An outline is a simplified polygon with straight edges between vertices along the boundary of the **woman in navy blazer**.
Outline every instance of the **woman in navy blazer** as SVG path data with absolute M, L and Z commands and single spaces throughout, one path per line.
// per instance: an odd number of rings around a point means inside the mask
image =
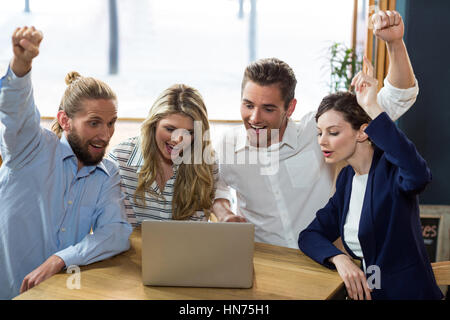
M 429 259 L 423 241 L 419 214 L 418 195 L 431 180 L 431 174 L 424 160 L 418 153 L 414 146 L 377 104 L 376 95 L 377 82 L 373 77 L 373 68 L 366 58 L 368 74 L 361 72 L 353 80 L 356 90 L 356 96 L 350 93 L 339 93 L 330 95 L 324 98 L 316 116 L 319 134 L 319 143 L 328 163 L 334 163 L 345 160 L 349 165 L 340 172 L 336 184 L 336 192 L 324 208 L 318 211 L 314 220 L 298 237 L 299 248 L 314 260 L 330 268 L 335 267 L 344 281 L 349 297 L 353 299 L 442 299 L 443 295 L 436 283 Z M 364 271 L 357 267 L 350 258 L 331 243 L 341 236 L 345 249 L 353 258 L 363 261 Z M 360 200 L 359 210 L 352 209 L 351 220 L 349 211 L 351 199 L 358 199 L 358 195 Z M 354 178 L 362 178 L 366 182 L 365 189 L 355 185 L 355 192 L 352 193 Z M 346 235 L 351 235 L 350 230 L 354 232 L 355 242 L 346 241 Z M 355 228 L 351 229 L 352 221 Z

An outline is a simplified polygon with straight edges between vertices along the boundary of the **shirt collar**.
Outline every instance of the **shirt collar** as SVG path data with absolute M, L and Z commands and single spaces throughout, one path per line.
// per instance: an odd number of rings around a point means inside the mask
M 249 143 L 247 134 L 246 130 L 245 125 L 240 125 L 242 126 L 239 126 L 237 130 L 238 130 L 236 135 L 235 136 L 237 140 L 235 146 L 235 152 L 241 151 L 242 150 L 249 146 Z
M 281 144 L 281 146 L 285 144 L 295 150 L 298 142 L 297 127 L 295 123 L 292 119 L 289 119 L 287 125 L 286 130 L 285 130 Z
M 61 134 L 60 143 L 62 151 L 62 159 L 63 161 L 69 158 L 73 158 L 74 163 L 77 165 L 78 160 L 71 147 L 67 139 L 66 135 L 63 133 Z M 110 176 L 110 173 L 106 167 L 103 160 L 94 166 L 85 166 L 85 171 L 89 174 L 93 173 L 93 171 L 97 168 L 101 169 L 106 175 Z
M 292 119 L 289 119 L 286 128 L 281 142 L 278 147 L 281 147 L 286 144 L 290 147 L 295 150 L 297 146 L 297 131 L 295 123 Z M 246 130 L 244 125 L 241 125 L 238 130 L 235 147 L 235 152 L 240 151 L 250 146 Z M 274 144 L 273 146 L 269 146 L 268 150 L 274 149 L 278 149 Z
M 62 133 L 61 136 L 60 140 L 62 152 L 62 159 L 64 160 L 69 157 L 76 157 L 64 133 Z

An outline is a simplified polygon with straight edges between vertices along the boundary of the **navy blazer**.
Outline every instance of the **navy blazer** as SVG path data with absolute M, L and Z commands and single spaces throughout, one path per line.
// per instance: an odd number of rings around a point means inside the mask
M 371 293 L 372 299 L 442 299 L 443 295 L 436 283 L 422 235 L 418 202 L 418 195 L 431 180 L 431 173 L 424 160 L 418 153 L 415 147 L 384 112 L 371 121 L 365 131 L 375 145 L 373 157 L 366 188 L 360 221 L 358 236 L 367 268 L 369 280 L 375 279 L 371 266 L 379 267 L 380 286 Z M 336 184 L 336 191 L 325 207 L 317 212 L 316 217 L 308 227 L 300 233 L 298 241 L 300 250 L 319 263 L 331 268 L 336 268 L 327 260 L 331 257 L 343 253 L 332 244 L 340 235 L 346 250 L 353 258 L 357 258 L 346 244 L 343 230 L 349 208 L 353 177 L 355 173 L 351 166 L 346 166 L 339 175 Z

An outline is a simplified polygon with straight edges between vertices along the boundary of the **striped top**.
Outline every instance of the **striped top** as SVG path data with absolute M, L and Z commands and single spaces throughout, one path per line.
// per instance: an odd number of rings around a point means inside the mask
M 179 165 L 173 164 L 173 170 L 174 174 L 166 183 L 163 190 L 161 190 L 155 180 L 150 187 L 161 197 L 157 197 L 147 192 L 145 194 L 145 204 L 140 201 L 136 202 L 134 199 L 134 194 L 136 190 L 138 182 L 138 174 L 142 166 L 144 161 L 141 149 L 139 136 L 128 139 L 118 145 L 109 153 L 108 157 L 118 165 L 121 178 L 120 184 L 122 191 L 125 195 L 125 207 L 127 214 L 127 221 L 135 227 L 139 226 L 143 220 L 172 220 L 172 202 L 175 183 Z M 190 220 L 205 220 L 206 218 L 203 211 L 197 211 L 194 215 L 190 217 Z M 218 168 L 216 166 L 213 172 L 215 181 L 217 180 Z

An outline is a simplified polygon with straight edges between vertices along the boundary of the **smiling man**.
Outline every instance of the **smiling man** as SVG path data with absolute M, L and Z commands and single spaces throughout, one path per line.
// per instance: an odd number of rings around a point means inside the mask
M 287 126 L 287 119 L 291 116 L 295 109 L 296 103 L 292 89 L 295 89 L 295 76 L 288 66 L 284 65 L 286 75 L 280 75 L 279 82 L 274 84 L 272 80 L 267 81 L 266 77 L 271 71 L 269 69 L 263 70 L 248 68 L 244 78 L 242 92 L 241 114 L 249 139 L 251 146 L 266 147 L 274 143 L 278 143 L 284 134 Z M 283 63 L 275 59 L 267 59 L 268 65 L 261 64 L 262 68 L 278 64 L 283 65 Z M 258 74 L 255 72 L 263 72 Z M 275 137 L 275 141 L 271 140 Z
M 297 103 L 294 95 L 297 82 L 293 70 L 286 63 L 275 58 L 257 60 L 246 67 L 241 88 L 241 114 L 244 125 L 226 135 L 216 149 L 219 155 L 219 177 L 213 210 L 219 221 L 243 222 L 248 221 L 255 225 L 255 240 L 282 246 L 298 248 L 298 235 L 313 219 L 317 211 L 325 205 L 332 193 L 335 167 L 326 164 L 317 140 L 317 131 L 314 112 L 307 114 L 297 123 L 290 119 Z M 373 17 L 375 35 L 386 42 L 390 61 L 389 71 L 382 90 L 378 94 L 378 102 L 393 119 L 397 119 L 413 105 L 418 92 L 418 88 L 403 39 L 404 27 L 401 16 L 395 11 L 380 11 Z M 237 215 L 230 208 L 230 187 L 236 191 L 237 199 Z M 259 154 L 257 162 L 251 162 L 252 156 L 255 152 Z M 278 170 L 269 170 L 270 174 L 264 174 L 267 167 L 274 167 Z
M 105 83 L 92 78 L 84 78 L 73 72 L 66 77 L 67 88 L 61 102 L 54 129 L 57 134 L 40 127 L 40 116 L 34 102 L 31 75 L 32 60 L 39 54 L 42 33 L 34 28 L 23 27 L 16 29 L 12 37 L 14 55 L 7 72 L 0 80 L 0 150 L 4 161 L 0 173 L 0 299 L 9 299 L 33 287 L 66 267 L 73 265 L 84 265 L 107 258 L 128 249 L 131 227 L 124 218 L 125 214 L 118 170 L 113 163 L 103 158 L 105 150 L 114 131 L 114 125 L 117 118 L 117 104 L 115 94 Z

